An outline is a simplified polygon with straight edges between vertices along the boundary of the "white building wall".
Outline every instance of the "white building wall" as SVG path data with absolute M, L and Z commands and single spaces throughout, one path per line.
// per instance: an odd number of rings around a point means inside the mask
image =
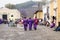
M 8 22 L 10 20 L 14 20 L 15 22 L 15 19 L 20 19 L 21 17 L 21 15 L 19 11 L 15 9 L 0 9 L 0 18 L 3 19 L 2 16 L 3 14 L 7 14 L 7 16 Z M 10 16 L 13 15 L 13 17 Z
M 43 5 L 43 9 L 42 7 L 43 11 L 43 13 L 47 21 L 47 15 L 45 15 L 47 12 L 47 5 Z
M 57 14 L 57 0 L 54 0 L 54 10 L 55 8 L 54 12 L 54 16 L 58 15 Z

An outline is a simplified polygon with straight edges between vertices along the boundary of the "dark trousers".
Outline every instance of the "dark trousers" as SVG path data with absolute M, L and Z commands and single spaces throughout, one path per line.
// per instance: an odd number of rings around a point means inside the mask
M 29 30 L 32 30 L 32 24 L 29 24 Z
M 24 30 L 27 31 L 27 24 L 24 25 Z
M 56 31 L 60 31 L 60 27 L 58 27 L 54 30 Z
M 37 30 L 37 24 L 34 24 L 34 30 Z

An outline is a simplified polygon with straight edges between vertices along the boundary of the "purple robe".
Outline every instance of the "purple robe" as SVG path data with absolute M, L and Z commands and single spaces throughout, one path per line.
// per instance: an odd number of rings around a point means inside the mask
M 27 29 L 28 24 L 28 20 L 27 19 L 23 19 L 24 30 L 26 31 Z
M 55 23 L 52 23 L 51 27 L 49 28 L 51 28 L 55 27 Z
M 32 29 L 33 20 L 32 19 L 28 19 L 29 29 L 29 30 L 33 30 Z

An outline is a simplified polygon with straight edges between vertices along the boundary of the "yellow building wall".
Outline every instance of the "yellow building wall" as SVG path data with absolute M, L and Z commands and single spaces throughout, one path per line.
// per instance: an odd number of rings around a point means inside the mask
M 57 0 L 57 11 L 58 15 L 57 13 L 57 19 L 59 23 L 60 21 L 60 0 Z
M 40 18 L 43 19 L 44 15 L 43 17 L 43 12 L 40 12 Z
M 37 17 L 39 20 L 40 16 L 40 12 L 37 12 Z
M 54 2 L 51 2 L 50 5 L 50 23 L 52 20 L 52 16 L 54 16 Z M 56 26 L 58 26 L 58 15 L 56 13 Z
M 40 19 L 40 18 L 43 19 L 43 12 L 38 12 L 37 14 L 37 18 Z
M 56 20 L 56 24 L 58 27 L 58 22 L 60 22 L 60 0 L 55 1 L 57 2 L 57 9 Z
M 56 20 L 56 24 L 58 27 L 58 22 L 60 22 L 60 0 L 55 1 L 57 2 L 57 9 Z M 54 6 L 53 2 L 51 3 L 50 4 L 50 21 L 51 19 L 51 18 L 54 14 Z
M 43 17 L 43 12 L 37 12 L 36 14 L 35 13 L 33 18 L 35 18 L 37 16 L 38 19 L 41 19 L 39 18 L 43 19 L 44 15 Z
M 50 15 L 50 20 L 52 20 L 52 16 L 54 16 L 54 6 L 53 2 L 51 3 L 50 4 L 50 12 L 49 17 Z

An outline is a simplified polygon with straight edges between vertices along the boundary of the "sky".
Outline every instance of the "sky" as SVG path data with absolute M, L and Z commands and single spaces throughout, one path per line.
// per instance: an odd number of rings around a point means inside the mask
M 9 3 L 14 4 L 25 3 L 23 2 L 32 1 L 30 0 L 0 0 L 0 7 L 4 7 L 4 5 Z M 35 1 L 42 1 L 40 0 L 32 0 Z

